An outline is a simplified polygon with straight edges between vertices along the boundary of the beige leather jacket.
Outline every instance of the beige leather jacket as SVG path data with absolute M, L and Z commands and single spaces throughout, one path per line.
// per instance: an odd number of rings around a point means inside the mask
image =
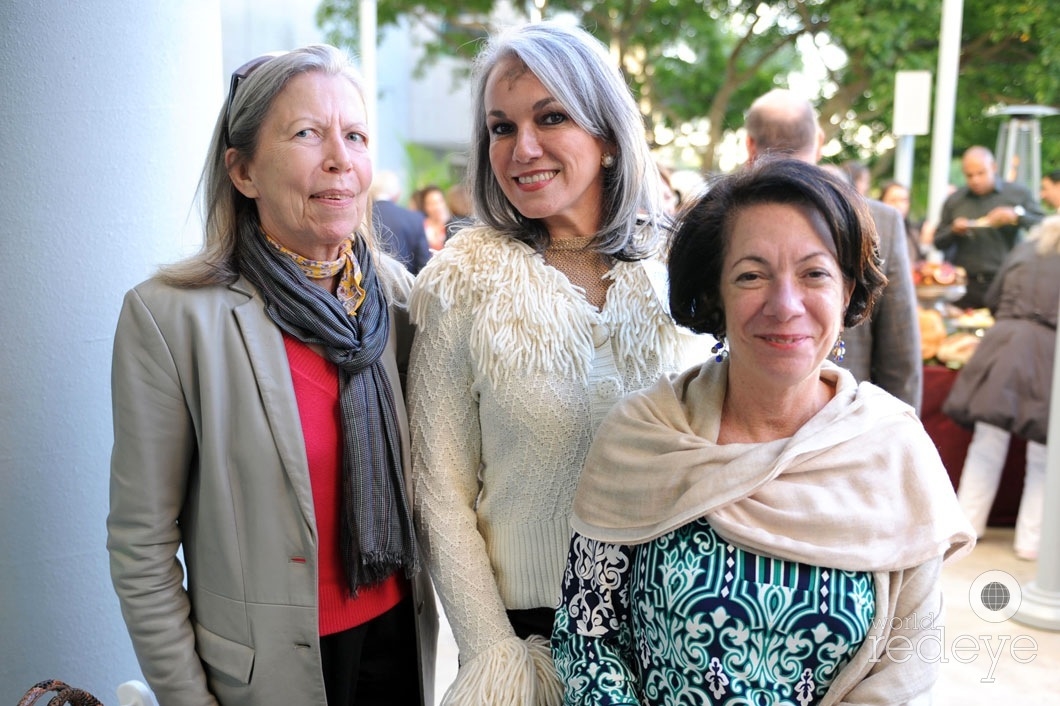
M 112 381 L 115 444 L 112 457 L 108 545 L 113 580 L 143 673 L 162 706 L 326 704 L 318 641 L 315 523 L 306 452 L 281 332 L 264 311 L 263 301 L 250 283 L 242 279 L 229 286 L 179 290 L 150 279 L 127 293 L 115 336 Z M 425 570 L 414 584 L 421 643 L 419 670 L 426 702 L 431 705 L 438 617 Z M 391 340 L 384 358 L 394 391 L 399 391 L 411 333 L 403 306 L 411 281 L 395 273 L 399 291 L 391 299 Z M 410 468 L 406 411 L 400 395 L 395 395 L 400 419 L 406 474 Z M 388 259 L 380 267 L 401 268 Z

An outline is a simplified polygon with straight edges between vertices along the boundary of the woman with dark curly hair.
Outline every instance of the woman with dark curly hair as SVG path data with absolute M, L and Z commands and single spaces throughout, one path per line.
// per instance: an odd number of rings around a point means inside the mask
M 940 568 L 945 557 L 967 553 L 975 542 L 934 446 L 911 408 L 869 382 L 861 383 L 825 358 L 843 356 L 842 330 L 868 317 L 883 285 L 871 216 L 852 188 L 815 166 L 789 159 L 764 161 L 745 171 L 718 179 L 679 219 L 669 260 L 671 310 L 677 322 L 720 341 L 711 360 L 626 398 L 605 418 L 594 440 L 575 496 L 572 540 L 552 642 L 567 704 L 631 703 L 903 703 L 931 689 L 936 667 L 929 654 L 909 659 L 909 646 L 940 645 Z

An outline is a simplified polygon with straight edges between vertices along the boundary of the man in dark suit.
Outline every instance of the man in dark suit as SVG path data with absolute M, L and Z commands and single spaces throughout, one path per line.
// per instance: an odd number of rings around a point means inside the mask
M 399 178 L 394 172 L 384 170 L 376 174 L 371 187 L 373 227 L 383 248 L 404 264 L 409 271 L 416 274 L 423 268 L 430 256 L 424 225 L 424 217 L 421 213 L 400 206 L 397 202 L 401 193 Z
M 879 236 L 879 250 L 888 282 L 869 320 L 844 331 L 845 356 L 840 365 L 849 370 L 858 381 L 870 381 L 912 406 L 919 414 L 922 397 L 923 377 L 917 304 L 902 216 L 896 209 L 873 199 L 866 199 Z M 824 139 L 815 110 L 808 100 L 789 90 L 774 89 L 755 100 L 748 112 L 745 121 L 749 162 L 768 155 L 786 156 L 813 164 L 820 160 Z

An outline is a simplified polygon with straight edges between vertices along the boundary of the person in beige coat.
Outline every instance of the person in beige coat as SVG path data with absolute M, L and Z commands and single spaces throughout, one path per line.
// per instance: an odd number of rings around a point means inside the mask
M 203 176 L 207 236 L 201 254 L 167 268 L 126 294 L 115 337 L 112 384 L 115 439 L 111 467 L 111 508 L 107 523 L 112 578 L 141 668 L 161 706 L 305 704 L 431 704 L 437 619 L 429 581 L 421 569 L 406 478 L 411 463 L 401 380 L 411 335 L 405 308 L 412 277 L 394 260 L 378 252 L 364 218 L 371 173 L 362 86 L 344 54 L 332 47 L 316 45 L 252 61 L 234 73 L 228 100 L 218 120 Z

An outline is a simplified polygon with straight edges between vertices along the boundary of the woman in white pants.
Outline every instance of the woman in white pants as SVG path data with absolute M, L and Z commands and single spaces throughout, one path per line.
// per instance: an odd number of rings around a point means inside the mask
M 961 507 L 978 535 L 982 535 L 999 486 L 1011 438 L 1010 431 L 982 422 L 977 422 L 962 472 L 957 496 Z M 1046 445 L 1028 439 L 1026 450 L 1026 468 L 1015 532 L 1014 549 L 1019 558 L 1031 560 L 1037 559 L 1044 497 Z
M 974 355 L 960 373 L 942 409 L 961 425 L 974 426 L 974 433 L 964 465 L 958 490 L 958 499 L 974 528 L 981 534 L 998 488 L 1012 433 L 1027 439 L 1026 473 L 1014 539 L 1014 549 L 1019 558 L 1037 559 L 1044 497 L 1046 443 L 1060 287 L 1060 214 L 1047 217 L 1032 231 L 1029 239 L 1012 250 L 985 297 L 997 321 L 986 333 Z

